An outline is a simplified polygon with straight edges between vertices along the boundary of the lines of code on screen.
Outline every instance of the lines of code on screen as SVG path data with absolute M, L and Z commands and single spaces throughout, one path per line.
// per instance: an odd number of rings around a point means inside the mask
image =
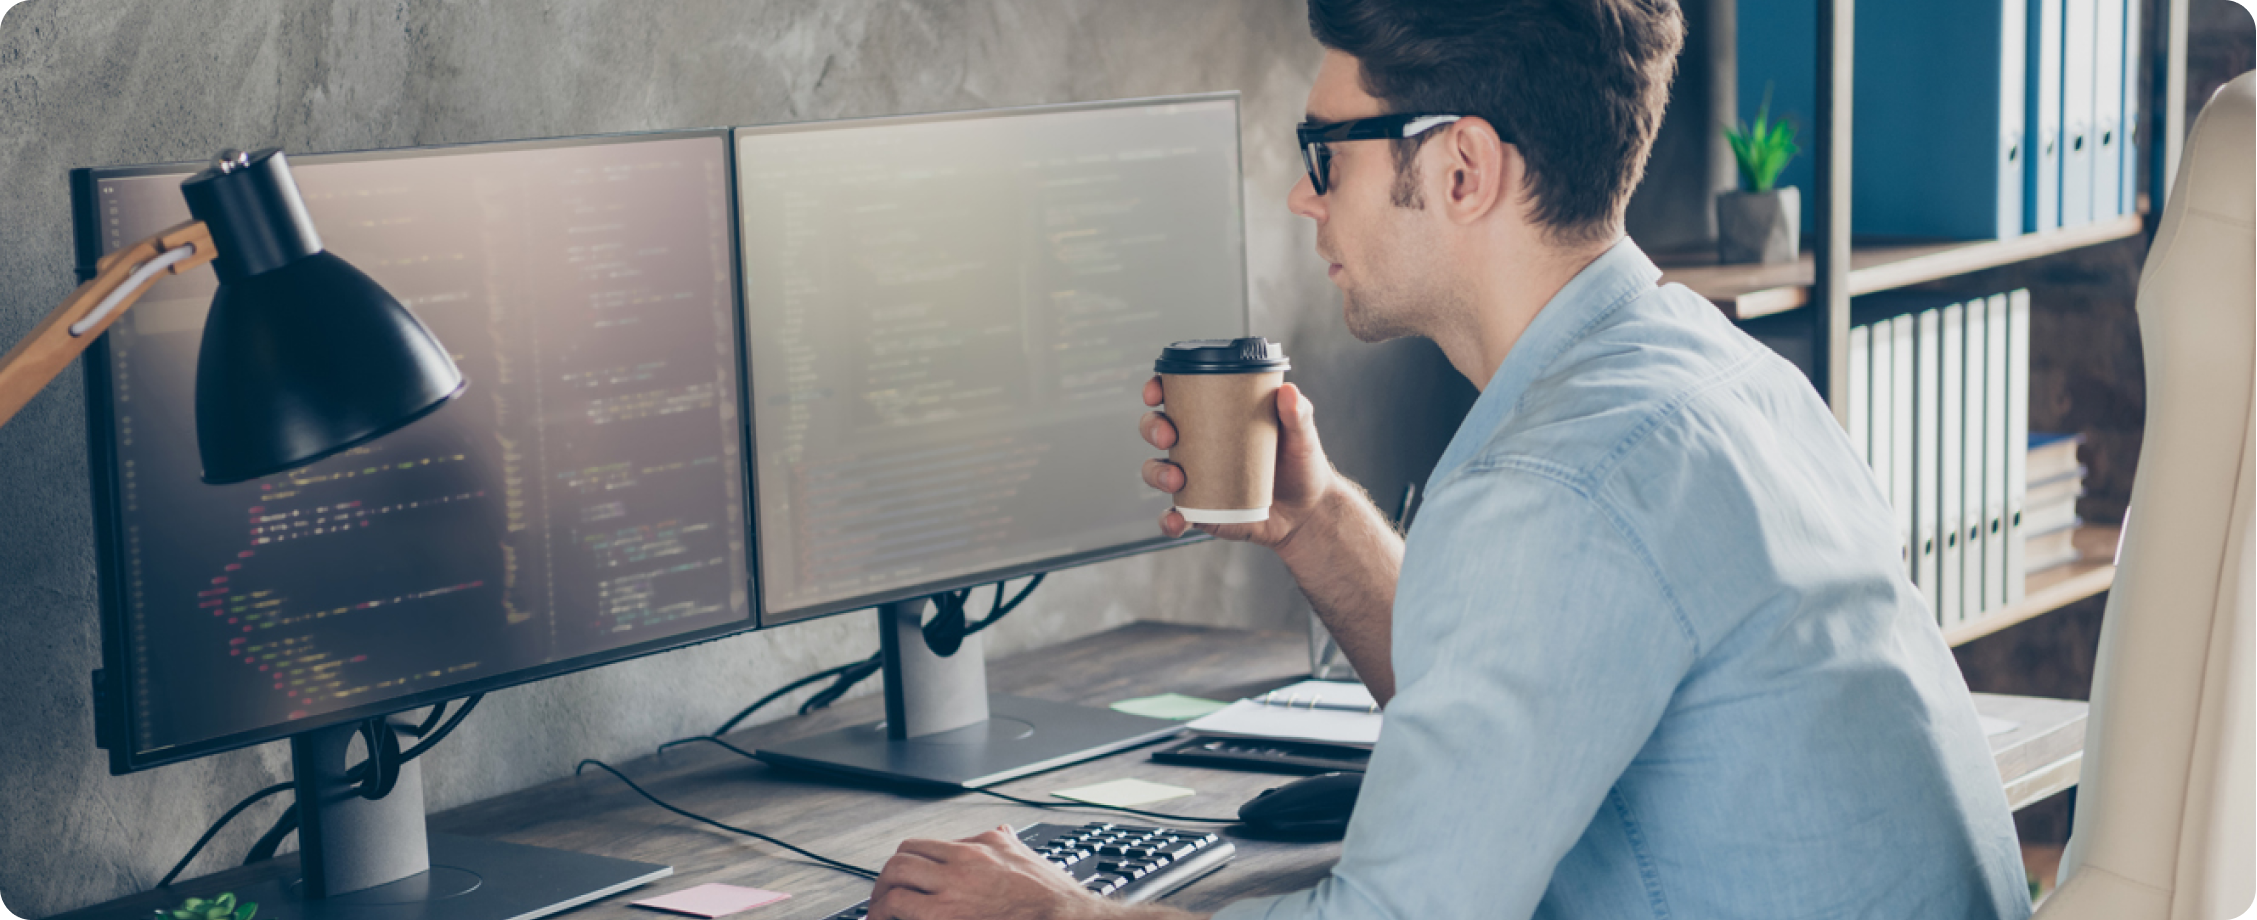
M 292 160 L 295 173 L 325 246 L 379 281 L 430 326 L 469 380 L 467 392 L 425 419 L 366 445 L 299 470 L 225 488 L 200 483 L 193 419 L 193 367 L 215 278 L 208 270 L 163 280 L 108 334 L 119 556 L 136 750 L 156 752 L 750 619 L 725 137 L 676 137 Z M 187 218 L 176 175 L 97 178 L 95 197 L 106 252 Z
M 1136 434 L 1141 389 L 1162 346 L 1176 340 L 1244 335 L 1246 315 L 1236 108 L 1232 99 L 739 131 L 737 145 L 758 487 L 761 582 L 767 621 L 918 586 L 946 584 L 977 573 L 1154 541 L 1169 498 L 1142 485 L 1137 465 L 1152 452 Z

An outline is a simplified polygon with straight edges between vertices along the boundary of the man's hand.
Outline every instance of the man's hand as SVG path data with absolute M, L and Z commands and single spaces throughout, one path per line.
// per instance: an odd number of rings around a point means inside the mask
M 1023 844 L 1009 828 L 1001 827 L 961 841 L 906 840 L 883 868 L 871 896 L 869 920 L 1092 920 L 1112 916 L 1111 905 L 1081 887 L 1069 873 L 1047 862 Z
M 1363 490 L 1334 470 L 1319 444 L 1310 403 L 1293 384 L 1282 384 L 1274 401 L 1280 424 L 1272 502 L 1268 520 L 1257 524 L 1191 525 L 1173 507 L 1160 518 L 1161 531 L 1172 538 L 1194 526 L 1221 539 L 1253 542 L 1275 551 L 1350 660 L 1360 678 L 1384 706 L 1394 693 L 1391 653 L 1392 605 L 1404 550 L 1404 542 Z M 1153 489 L 1172 494 L 1186 487 L 1185 471 L 1167 460 L 1146 460 L 1142 478 Z M 1177 429 L 1164 413 L 1147 412 L 1139 423 L 1144 440 L 1164 450 L 1176 444 Z M 1156 376 L 1143 390 L 1146 405 L 1157 407 L 1164 401 L 1163 384 Z
M 1190 524 L 1172 507 L 1160 518 L 1161 532 L 1173 538 L 1194 527 L 1221 539 L 1252 542 L 1275 550 L 1287 543 L 1298 528 L 1323 513 L 1323 501 L 1336 486 L 1338 475 L 1322 452 L 1309 402 L 1294 384 L 1281 384 L 1274 401 L 1280 424 L 1272 502 L 1268 520 L 1254 524 Z M 1182 468 L 1164 459 L 1151 459 L 1143 464 L 1143 480 L 1154 489 L 1172 494 L 1186 487 L 1186 475 Z M 1154 447 L 1166 450 L 1175 445 L 1178 434 L 1171 420 L 1160 411 L 1146 412 L 1139 425 L 1143 438 Z M 1164 402 L 1162 381 L 1156 376 L 1146 384 L 1142 396 L 1147 406 L 1158 407 Z

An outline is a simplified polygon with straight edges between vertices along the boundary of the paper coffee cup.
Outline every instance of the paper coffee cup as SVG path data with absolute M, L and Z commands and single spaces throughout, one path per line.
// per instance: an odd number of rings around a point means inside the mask
M 1166 412 L 1178 435 L 1168 458 L 1184 470 L 1187 485 L 1175 495 L 1175 508 L 1188 522 L 1209 524 L 1254 523 L 1267 520 L 1273 491 L 1278 435 L 1276 393 L 1289 366 L 1281 347 L 1258 337 L 1229 340 L 1193 340 L 1169 345 L 1154 366 L 1162 379 Z

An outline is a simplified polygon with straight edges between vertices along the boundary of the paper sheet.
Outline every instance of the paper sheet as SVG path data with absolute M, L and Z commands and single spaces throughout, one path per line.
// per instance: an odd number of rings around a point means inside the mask
M 1113 703 L 1110 708 L 1124 713 L 1154 718 L 1182 721 L 1199 718 L 1224 708 L 1227 704 L 1218 701 L 1172 693 L 1124 700 Z
M 1176 786 L 1133 779 L 1122 779 L 1053 792 L 1054 797 L 1093 804 L 1132 808 L 1151 803 L 1195 795 L 1195 790 Z
M 715 883 L 708 883 L 657 897 L 633 902 L 633 906 L 706 918 L 716 918 L 784 900 L 791 896 L 787 893 Z
M 1215 713 L 1192 722 L 1188 726 L 1193 732 L 1216 736 L 1308 741 L 1370 748 L 1377 742 L 1383 722 L 1383 715 L 1365 711 L 1315 710 L 1263 704 L 1258 698 L 1238 701 Z M 1277 698 L 1321 696 L 1325 699 L 1369 705 L 1372 697 L 1360 684 L 1308 681 L 1275 691 Z

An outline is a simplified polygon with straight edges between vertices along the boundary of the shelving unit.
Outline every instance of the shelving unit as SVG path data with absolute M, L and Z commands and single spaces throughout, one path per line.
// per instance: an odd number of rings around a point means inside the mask
M 2121 531 L 2116 525 L 2082 525 L 2071 538 L 2081 557 L 2077 561 L 2032 575 L 2027 579 L 2025 596 L 2021 601 L 1984 615 L 1979 619 L 1944 630 L 1944 637 L 1949 645 L 1958 646 L 2103 592 L 2112 585 L 2116 570 L 2114 559 Z
M 2124 215 L 2076 227 L 1998 241 L 1920 241 L 1857 243 L 1851 248 L 1847 290 L 1852 297 L 1896 289 L 2132 237 L 2144 232 L 2141 215 Z M 1663 283 L 1680 283 L 1707 298 L 1734 319 L 1745 320 L 1784 313 L 1808 305 L 1815 272 L 1814 258 L 1807 253 L 1795 263 L 1718 265 L 1712 252 L 1666 253 L 1656 260 L 1664 267 Z
M 2139 142 L 2145 160 L 2137 213 L 2007 240 L 1964 242 L 1851 240 L 1851 216 L 1855 0 L 1816 0 L 1814 117 L 1806 135 L 1814 169 L 1812 223 L 1803 229 L 1807 250 L 1797 262 L 1772 265 L 1718 265 L 1713 251 L 1655 254 L 1666 282 L 1683 283 L 1741 321 L 1799 311 L 1809 319 L 1812 383 L 1846 425 L 1847 351 L 1851 298 L 2027 261 L 2150 232 L 2177 165 L 2184 130 L 2187 0 L 2156 0 L 2141 58 L 2149 88 L 2139 112 Z M 2077 562 L 2031 577 L 2024 600 L 1944 633 L 1954 647 L 2108 590 L 2114 579 L 2113 555 L 2119 529 L 2113 526 L 2085 526 L 2073 538 L 2083 557 Z M 1711 22 L 1731 23 L 1733 0 L 1715 0 L 1725 11 Z

